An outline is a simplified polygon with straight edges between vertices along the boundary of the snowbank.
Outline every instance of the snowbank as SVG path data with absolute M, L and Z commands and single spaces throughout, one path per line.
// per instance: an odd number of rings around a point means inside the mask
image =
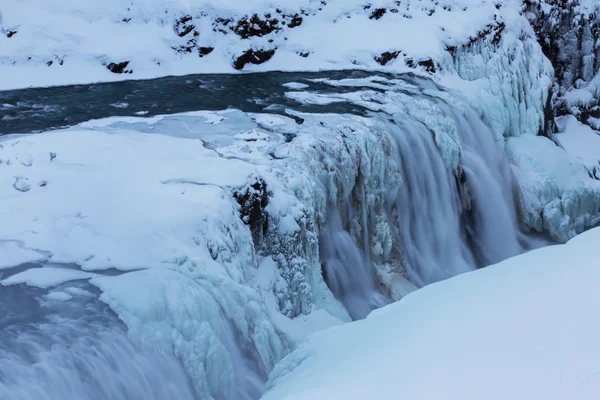
M 300 348 L 284 359 L 271 374 L 264 400 L 369 399 L 396 399 L 400 397 L 415 399 L 541 399 L 548 398 L 571 399 L 594 399 L 600 391 L 600 344 L 597 339 L 600 332 L 600 323 L 593 317 L 600 304 L 597 286 L 600 275 L 595 254 L 600 235 L 600 228 L 585 233 L 566 244 L 537 250 L 505 261 L 496 265 L 429 286 L 409 295 L 399 302 L 374 312 L 365 320 L 333 328 L 313 336 Z
M 98 4 L 86 2 L 66 3 L 56 0 L 6 0 L 0 7 L 0 89 L 145 78 L 196 73 L 234 72 L 242 68 L 246 71 L 378 68 L 394 71 L 416 69 L 423 72 L 454 71 L 452 49 L 475 42 L 480 38 L 497 35 L 495 47 L 499 42 L 505 28 L 517 36 L 527 21 L 518 14 L 519 4 L 512 0 L 502 7 L 495 7 L 494 3 L 474 0 L 410 1 L 375 0 L 370 2 L 338 0 L 323 1 L 309 0 L 275 1 L 260 0 L 215 2 L 204 0 L 135 1 L 108 0 Z
M 562 116 L 557 119 L 557 126 L 560 132 L 553 136 L 553 140 L 555 141 L 570 154 L 574 156 L 581 161 L 591 175 L 596 179 L 600 179 L 600 133 L 581 123 L 573 116 Z
M 522 223 L 528 228 L 540 232 L 548 232 L 556 241 L 565 242 L 586 229 L 600 222 L 600 182 L 593 177 L 598 161 L 599 140 L 597 134 L 588 127 L 580 123 L 572 116 L 558 118 L 558 125 L 562 131 L 554 137 L 559 146 L 547 138 L 539 136 L 527 136 L 507 139 L 506 151 L 513 168 L 513 172 L 519 187 L 519 198 Z

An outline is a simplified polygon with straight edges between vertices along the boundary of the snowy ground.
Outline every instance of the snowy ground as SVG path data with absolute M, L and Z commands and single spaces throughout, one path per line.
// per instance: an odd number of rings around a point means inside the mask
M 565 399 L 594 400 L 600 392 L 600 325 L 594 316 L 600 304 L 597 286 L 600 276 L 596 251 L 600 235 L 600 228 L 583 234 L 566 244 L 537 250 L 505 261 L 497 265 L 429 286 L 371 314 L 367 319 L 331 329 L 313 336 L 299 349 L 284 359 L 271 374 L 264 400 L 314 400 L 340 398 L 347 399 L 396 399 L 400 397 L 415 399 Z
M 533 34 L 526 19 L 519 15 L 520 5 L 517 0 L 509 0 L 496 7 L 494 3 L 475 0 L 409 1 L 378 0 L 369 2 L 340 0 L 320 1 L 315 0 L 271 1 L 263 0 L 214 2 L 205 0 L 134 1 L 108 0 L 101 3 L 36 0 L 6 0 L 0 6 L 0 89 L 144 78 L 195 73 L 235 72 L 234 62 L 247 51 L 268 52 L 269 60 L 260 65 L 245 64 L 244 71 L 311 70 L 353 68 L 379 68 L 391 71 L 417 70 L 421 72 L 438 72 L 455 74 L 462 66 L 455 66 L 451 50 L 470 45 L 488 36 L 498 46 L 503 35 L 511 42 Z M 121 74 L 111 73 L 107 67 L 112 63 L 116 65 L 128 61 Z

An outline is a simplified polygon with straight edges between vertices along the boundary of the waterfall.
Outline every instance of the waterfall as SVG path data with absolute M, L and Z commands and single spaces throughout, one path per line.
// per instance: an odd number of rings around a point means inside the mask
M 501 146 L 496 140 L 493 133 L 468 106 L 458 107 L 450 105 L 440 99 L 413 93 L 410 101 L 416 102 L 423 99 L 434 105 L 437 115 L 426 115 L 415 113 L 413 105 L 407 104 L 396 113 L 378 114 L 388 134 L 397 144 L 392 154 L 397 165 L 401 182 L 396 196 L 386 204 L 388 222 L 396 228 L 399 253 L 407 276 L 418 288 L 493 263 L 525 251 L 519 241 L 523 236 L 519 229 L 513 195 L 513 184 L 508 162 Z M 360 183 L 361 209 L 354 210 L 354 220 L 362 225 L 362 250 L 344 228 L 339 210 L 329 210 L 327 224 L 321 235 L 321 257 L 328 283 L 333 293 L 345 306 L 352 318 L 361 318 L 373 309 L 386 303 L 374 301 L 377 284 L 374 280 L 375 273 L 369 258 L 369 228 L 374 226 L 368 215 L 364 184 Z M 456 129 L 456 137 L 434 127 L 447 125 L 449 120 Z M 435 135 L 446 135 L 443 139 Z
M 78 288 L 72 288 L 71 294 L 77 292 L 69 301 L 62 301 L 72 296 L 63 291 L 59 296 L 45 295 L 42 290 L 19 287 L 4 287 L 0 293 L 0 384 L 0 398 L 15 400 L 165 400 L 193 400 L 194 396 L 189 380 L 179 361 L 172 356 L 134 344 L 128 337 L 124 326 L 107 306 L 94 299 L 94 294 Z
M 458 128 L 462 156 L 458 166 L 454 171 L 445 165 L 433 132 L 420 122 L 405 118 L 397 121 L 392 133 L 399 149 L 395 155 L 400 169 L 403 183 L 400 189 L 396 206 L 399 228 L 408 276 L 418 286 L 423 286 L 470 270 L 497 262 L 521 252 L 516 212 L 512 196 L 512 184 L 507 160 L 502 150 L 494 140 L 494 135 L 469 108 L 462 115 L 440 101 L 439 106 L 454 120 Z
M 374 272 L 368 257 L 358 246 L 349 233 L 343 228 L 340 214 L 334 207 L 330 207 L 328 223 L 320 239 L 320 251 L 322 263 L 325 269 L 326 279 L 333 294 L 342 302 L 352 319 L 361 319 L 367 316 L 369 312 L 386 304 L 386 300 L 377 290 L 374 277 Z M 362 226 L 366 231 L 366 225 Z

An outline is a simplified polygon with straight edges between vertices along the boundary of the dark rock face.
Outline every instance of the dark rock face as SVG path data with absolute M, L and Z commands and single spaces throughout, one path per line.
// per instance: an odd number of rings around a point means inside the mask
M 131 70 L 126 70 L 127 66 L 129 65 L 129 61 L 123 61 L 125 62 L 115 63 L 111 63 L 106 66 L 108 70 L 109 70 L 113 73 L 117 74 L 128 73 L 130 74 L 134 72 Z
M 588 84 L 600 70 L 600 2 L 593 11 L 581 7 L 580 0 L 523 0 L 524 12 L 533 27 L 539 42 L 545 55 L 551 62 L 555 70 L 555 83 L 553 91 L 553 103 L 546 107 L 552 109 L 556 115 L 573 114 L 582 122 L 587 124 L 590 117 L 600 115 L 600 101 L 595 89 L 590 89 L 593 99 L 585 104 L 570 105 L 562 96 L 572 88 L 585 88 Z M 546 134 L 553 132 L 547 129 Z
M 179 37 L 183 37 L 187 35 L 195 29 L 195 25 L 191 22 L 193 18 L 189 15 L 185 15 L 187 16 L 182 17 L 175 22 L 174 29 L 176 33 Z
M 275 49 L 271 50 L 249 50 L 243 53 L 242 55 L 235 59 L 233 65 L 236 70 L 242 70 L 246 64 L 253 64 L 258 65 L 263 63 L 271 59 L 275 53 Z
M 262 15 L 256 14 L 245 16 L 236 21 L 230 18 L 217 18 L 213 25 L 213 30 L 226 34 L 232 32 L 244 39 L 248 39 L 254 37 L 263 37 L 280 31 L 285 28 L 294 28 L 300 26 L 304 20 L 302 15 L 308 15 L 304 13 L 285 14 L 282 10 L 277 9 L 276 14 L 266 13 Z
M 369 19 L 373 19 L 377 20 L 384 16 L 385 15 L 387 11 L 385 8 L 378 8 L 373 11 L 369 17 Z M 397 10 L 396 11 L 397 13 Z
M 269 200 L 268 196 L 267 185 L 263 180 L 257 179 L 254 183 L 239 191 L 235 191 L 233 195 L 236 200 L 241 207 L 241 211 L 240 216 L 244 223 L 249 226 L 252 233 L 254 244 L 262 244 L 262 240 L 268 229 L 268 216 L 266 209 Z
M 17 34 L 17 31 L 15 30 L 6 30 L 5 33 L 7 37 L 7 38 L 11 38 L 12 37 L 16 34 Z
M 544 53 L 554 66 L 557 83 L 562 87 L 566 89 L 574 86 L 579 79 L 588 83 L 600 69 L 600 8 L 593 12 L 588 13 L 581 9 L 579 0 L 566 1 L 562 0 L 524 0 L 525 12 L 535 31 Z M 544 4 L 551 7 L 543 7 Z
M 200 57 L 204 57 L 206 55 L 210 54 L 215 49 L 212 47 L 199 47 L 199 55 Z
M 300 26 L 303 22 L 303 18 L 297 14 L 295 14 L 295 15 L 291 17 L 291 21 L 286 25 L 290 28 L 294 28 Z
M 435 65 L 435 64 L 431 58 L 425 58 L 427 59 L 422 59 L 416 61 L 412 59 L 407 59 L 406 62 L 407 66 L 411 68 L 415 68 L 420 67 L 424 68 L 427 72 L 434 73 L 440 68 Z
M 390 62 L 391 61 L 395 59 L 399 56 L 401 52 L 399 51 L 385 51 L 387 52 L 383 52 L 380 56 L 377 56 L 373 59 L 381 65 L 384 66 Z
M 186 15 L 177 20 L 174 25 L 174 30 L 177 35 L 181 38 L 188 38 L 186 43 L 177 47 L 173 49 L 180 53 L 191 53 L 193 49 L 197 47 L 197 40 L 199 33 L 193 23 L 193 19 L 191 15 Z
M 236 25 L 232 26 L 230 29 L 243 39 L 246 39 L 252 37 L 261 37 L 280 30 L 280 21 L 277 17 L 272 17 L 271 14 L 265 14 L 262 18 L 255 14 L 249 17 L 244 17 L 238 21 Z

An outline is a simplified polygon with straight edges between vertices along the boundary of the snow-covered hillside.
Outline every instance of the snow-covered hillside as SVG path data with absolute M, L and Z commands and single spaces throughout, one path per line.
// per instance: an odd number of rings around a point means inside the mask
M 281 1 L 257 0 L 240 1 L 176 0 L 108 0 L 100 2 L 70 2 L 39 0 L 4 0 L 0 6 L 0 89 L 138 78 L 149 78 L 173 74 L 246 71 L 339 69 L 344 68 L 378 68 L 394 71 L 413 70 L 454 74 L 456 70 L 453 55 L 463 47 L 468 47 L 487 37 L 498 47 L 505 36 L 511 41 L 522 39 L 522 46 L 529 47 L 525 38 L 534 36 L 526 19 L 519 15 L 518 1 L 512 0 L 506 4 L 475 0 L 410 1 L 306 0 Z
M 597 284 L 600 279 L 600 271 L 596 255 L 600 228 L 585 233 L 566 244 L 537 250 L 505 261 L 499 264 L 436 284 L 409 295 L 399 302 L 373 312 L 367 319 L 331 329 L 312 337 L 299 349 L 284 359 L 271 374 L 264 400 L 379 399 L 489 399 L 546 399 L 593 400 L 600 392 L 600 344 L 597 339 L 600 334 L 600 322 L 594 317 L 600 305 Z

